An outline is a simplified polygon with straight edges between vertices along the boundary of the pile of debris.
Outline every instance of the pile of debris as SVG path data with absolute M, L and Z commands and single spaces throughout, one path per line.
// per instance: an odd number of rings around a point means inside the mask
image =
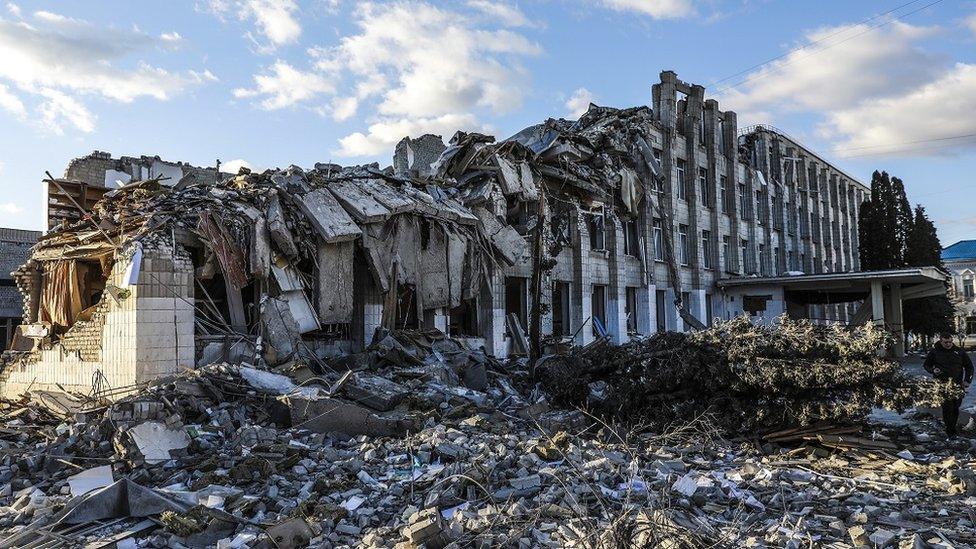
M 704 414 L 713 414 L 718 427 L 725 433 L 743 433 L 822 422 L 841 423 L 863 420 L 875 406 L 900 411 L 917 406 L 938 406 L 945 398 L 960 396 L 961 389 L 950 383 L 908 376 L 899 363 L 878 357 L 877 350 L 883 348 L 888 334 L 870 324 L 850 329 L 838 325 L 822 326 L 782 316 L 773 326 L 753 325 L 747 317 L 720 323 L 709 329 L 688 333 L 663 333 L 615 347 L 601 340 L 566 357 L 550 357 L 538 367 L 545 387 L 555 404 L 572 405 L 588 401 L 593 409 L 619 420 L 660 429 L 674 423 L 687 423 Z
M 0 407 L 5 424 L 0 434 L 1 546 L 49 546 L 63 543 L 152 547 L 464 547 L 601 547 L 803 546 L 948 547 L 976 544 L 972 505 L 976 503 L 975 446 L 969 441 L 950 444 L 932 440 L 939 426 L 921 419 L 914 427 L 840 427 L 825 425 L 769 433 L 759 442 L 723 440 L 711 421 L 702 418 L 679 429 L 652 433 L 625 428 L 580 411 L 553 408 L 521 360 L 503 364 L 437 332 L 402 331 L 379 335 L 367 352 L 333 359 L 325 370 L 295 360 L 269 371 L 246 364 L 214 364 L 148 383 L 113 403 L 46 393 Z M 713 337 L 725 339 L 740 371 L 749 371 L 748 348 L 803 354 L 813 362 L 833 360 L 839 335 L 798 351 L 789 350 L 787 335 L 735 339 L 728 331 L 745 327 L 730 323 L 696 336 L 669 335 L 655 344 L 674 354 L 675 344 L 717 349 Z M 845 351 L 848 365 L 867 358 L 857 345 Z M 581 352 L 592 365 L 596 349 Z M 599 351 L 614 357 L 624 349 Z

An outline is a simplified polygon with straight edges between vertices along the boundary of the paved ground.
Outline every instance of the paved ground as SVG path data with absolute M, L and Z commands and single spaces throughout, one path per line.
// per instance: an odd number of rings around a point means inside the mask
M 968 423 L 970 429 L 976 428 L 976 382 L 964 397 L 960 419 L 960 424 L 965 427 Z M 892 411 L 877 409 L 872 413 L 871 418 L 877 421 L 894 424 L 905 423 L 912 412 L 908 411 L 904 414 L 898 414 Z M 912 374 L 922 376 L 931 376 L 922 367 L 925 354 L 915 356 L 910 356 L 903 361 L 904 368 Z M 916 411 L 930 414 L 941 419 L 941 410 L 930 408 L 920 408 Z M 976 363 L 976 355 L 969 353 L 971 359 Z

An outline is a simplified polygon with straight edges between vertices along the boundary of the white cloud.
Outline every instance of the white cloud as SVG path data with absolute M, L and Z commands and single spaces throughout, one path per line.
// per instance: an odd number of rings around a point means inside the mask
M 175 73 L 142 61 L 125 62 L 142 51 L 165 45 L 165 40 L 138 31 L 96 26 L 84 21 L 45 11 L 34 12 L 31 21 L 14 22 L 0 19 L 0 81 L 5 81 L 40 102 L 42 118 L 51 128 L 61 128 L 63 119 L 70 121 L 71 125 L 83 131 L 93 131 L 94 116 L 79 102 L 79 94 L 96 95 L 113 101 L 130 102 L 142 96 L 166 100 L 215 77 L 209 73 Z M 8 96 L 5 104 L 8 108 L 11 103 Z
M 595 96 L 587 89 L 582 87 L 575 90 L 571 96 L 566 100 L 565 105 L 568 111 L 567 117 L 573 119 L 578 119 L 588 110 L 589 104 L 595 100 Z
M 242 166 L 243 167 L 255 172 L 253 165 L 244 159 L 234 159 L 221 163 L 220 170 L 221 172 L 233 174 L 237 174 Z
M 6 5 L 8 12 L 15 17 L 21 17 L 22 13 L 21 8 L 16 4 L 9 1 Z
M 250 31 L 246 34 L 258 45 L 260 50 L 265 53 L 271 53 L 276 47 L 297 42 L 302 32 L 302 28 L 297 18 L 298 4 L 293 0 L 209 0 L 209 10 L 220 17 L 230 14 L 236 16 L 240 21 L 253 20 L 259 33 L 266 39 L 266 44 L 254 39 Z
M 839 156 L 882 155 L 890 154 L 922 156 L 943 154 L 964 148 L 973 149 L 976 144 L 973 139 L 952 139 L 957 137 L 976 133 L 976 64 L 959 63 L 934 80 L 896 97 L 870 99 L 850 108 L 829 113 L 820 130 L 824 136 L 841 140 L 836 149 Z
M 651 17 L 655 19 L 671 19 L 688 17 L 696 13 L 695 7 L 692 0 L 599 0 L 600 4 L 604 7 L 623 12 L 633 12 Z
M 517 27 L 530 27 L 534 25 L 518 7 L 510 4 L 491 0 L 468 0 L 467 5 L 472 8 L 483 13 L 484 15 L 494 19 L 498 23 L 506 26 Z
M 235 98 L 262 98 L 259 104 L 262 108 L 270 110 L 283 108 L 306 101 L 324 93 L 331 93 L 335 91 L 335 86 L 329 79 L 315 72 L 299 70 L 286 62 L 278 59 L 267 74 L 254 75 L 255 87 L 234 89 Z
M 160 34 L 159 37 L 161 44 L 166 48 L 172 50 L 179 49 L 185 41 L 181 34 L 175 31 L 170 32 L 165 32 Z
M 976 133 L 976 64 L 949 64 L 945 57 L 923 49 L 920 43 L 941 32 L 941 28 L 916 26 L 896 21 L 884 27 L 872 28 L 862 25 L 850 25 L 816 30 L 807 34 L 804 41 L 782 58 L 744 77 L 746 83 L 734 91 L 720 92 L 720 100 L 724 107 L 739 111 L 740 120 L 747 122 L 773 122 L 787 113 L 812 114 L 819 117 L 817 136 L 833 142 L 832 154 L 838 156 L 909 155 L 920 156 L 945 153 L 976 146 L 976 140 L 955 138 Z M 808 46 L 819 39 L 824 43 Z
M 936 29 L 895 22 L 888 26 L 872 29 L 864 25 L 850 25 L 819 29 L 807 34 L 803 43 L 794 48 L 787 56 L 743 77 L 737 89 L 719 92 L 721 102 L 747 118 L 761 110 L 763 114 L 775 116 L 785 112 L 845 108 L 864 99 L 898 95 L 930 80 L 940 72 L 941 58 L 921 49 L 916 43 L 936 33 Z M 825 39 L 824 43 L 808 46 L 814 42 Z M 824 49 L 831 44 L 837 45 Z
M 26 117 L 27 111 L 22 101 L 15 94 L 11 92 L 7 86 L 0 84 L 0 108 L 9 112 L 20 118 Z
M 522 103 L 528 74 L 519 62 L 525 57 L 540 54 L 541 48 L 523 35 L 489 19 L 472 17 L 472 6 L 448 9 L 417 1 L 401 1 L 386 4 L 362 3 L 355 12 L 356 32 L 342 38 L 334 48 L 310 48 L 311 69 L 299 69 L 279 61 L 262 74 L 255 76 L 255 87 L 235 90 L 237 97 L 259 98 L 261 108 L 282 108 L 300 104 L 338 120 L 346 120 L 365 108 L 371 125 L 367 132 L 353 133 L 342 140 L 340 152 L 352 155 L 380 153 L 379 143 L 393 144 L 408 133 L 390 137 L 393 131 L 431 131 L 420 124 L 435 124 L 441 132 L 448 122 L 477 126 L 477 112 L 505 113 L 517 107 Z
M 62 92 L 52 89 L 44 88 L 39 93 L 46 98 L 40 105 L 39 110 L 43 125 L 51 131 L 59 135 L 64 134 L 64 127 L 66 123 L 85 133 L 89 133 L 95 130 L 95 116 L 83 105 L 72 97 Z
M 23 212 L 25 210 L 20 206 L 13 202 L 7 202 L 5 203 L 0 203 L 0 212 L 8 214 L 18 214 Z
M 370 125 L 366 133 L 356 132 L 340 139 L 340 148 L 334 153 L 341 156 L 372 156 L 387 152 L 400 140 L 406 136 L 430 133 L 446 136 L 452 135 L 458 130 L 486 130 L 478 122 L 475 116 L 470 114 L 446 114 L 441 116 L 429 117 L 385 119 Z
M 976 36 L 976 12 L 967 17 L 963 20 L 963 24 Z

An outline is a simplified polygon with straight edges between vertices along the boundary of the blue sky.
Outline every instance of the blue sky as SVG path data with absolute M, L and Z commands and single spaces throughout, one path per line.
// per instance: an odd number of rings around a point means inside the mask
M 60 176 L 69 159 L 97 149 L 120 155 L 151 155 L 203 165 L 244 161 L 256 169 L 330 161 L 348 164 L 377 161 L 388 166 L 393 144 L 403 136 L 431 132 L 449 137 L 455 129 L 480 130 L 502 137 L 551 116 L 573 116 L 590 101 L 617 107 L 647 104 L 660 70 L 674 69 L 683 80 L 704 84 L 725 109 L 738 110 L 740 126 L 755 123 L 775 124 L 866 182 L 875 168 L 904 178 L 912 203 L 922 203 L 937 222 L 944 245 L 976 234 L 976 2 L 953 0 L 834 1 L 764 0 L 493 0 L 362 2 L 343 0 L 197 0 L 157 2 L 0 2 L 0 227 L 41 228 L 41 179 L 46 169 Z

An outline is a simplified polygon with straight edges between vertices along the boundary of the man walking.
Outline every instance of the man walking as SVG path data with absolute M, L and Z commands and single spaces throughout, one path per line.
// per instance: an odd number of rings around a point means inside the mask
M 941 333 L 939 340 L 929 353 L 923 365 L 924 369 L 937 379 L 944 380 L 950 380 L 960 385 L 967 390 L 974 377 L 974 367 L 967 353 L 955 345 L 950 333 Z M 961 397 L 954 399 L 948 399 L 942 403 L 942 410 L 946 431 L 950 438 L 958 435 L 957 426 L 962 399 Z

